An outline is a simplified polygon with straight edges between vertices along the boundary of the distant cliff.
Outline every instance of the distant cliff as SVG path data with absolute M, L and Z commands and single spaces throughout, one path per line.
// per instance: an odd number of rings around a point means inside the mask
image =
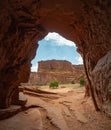
M 65 61 L 59 60 L 50 60 L 46 61 L 40 61 L 38 64 L 38 72 L 48 72 L 46 71 L 51 72 L 61 72 L 68 71 L 66 72 L 70 71 L 73 71 L 73 67 L 71 63 L 67 61 L 63 60 Z
M 65 61 L 59 60 L 50 60 L 46 61 L 40 61 L 38 64 L 38 71 L 37 73 L 33 72 L 30 75 L 29 83 L 38 84 L 47 84 L 51 81 L 53 80 L 57 80 L 61 83 L 68 83 L 75 82 L 79 82 L 80 77 L 84 77 L 84 69 L 83 65 L 73 65 L 69 62 L 64 60 Z

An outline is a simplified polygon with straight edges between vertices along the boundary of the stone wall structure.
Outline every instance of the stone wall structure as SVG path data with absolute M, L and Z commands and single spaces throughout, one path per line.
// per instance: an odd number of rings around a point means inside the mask
M 29 77 L 30 71 L 31 61 L 34 57 L 38 46 L 37 42 L 42 39 L 50 32 L 57 32 L 66 38 L 75 42 L 78 48 L 78 52 L 80 53 L 84 60 L 85 69 L 87 74 L 88 81 L 90 82 L 90 86 L 93 86 L 89 89 L 93 92 L 93 98 L 96 97 L 96 101 L 99 109 L 104 112 L 111 116 L 111 106 L 108 104 L 111 104 L 111 100 L 110 99 L 111 95 L 110 91 L 111 87 L 111 66 L 110 62 L 111 58 L 110 59 L 111 43 L 111 1 L 109 0 L 64 0 L 18 0 L 20 1 L 14 0 L 4 0 L 0 2 L 0 108 L 5 108 L 10 106 L 12 101 L 14 93 L 21 82 L 27 82 Z
M 43 85 L 48 84 L 52 81 L 54 80 L 58 80 L 60 84 L 61 83 L 79 83 L 80 79 L 81 78 L 85 78 L 84 66 L 82 65 L 72 65 L 70 62 L 61 60 L 49 60 L 47 61 L 42 61 L 38 62 L 38 70 L 36 74 L 36 72 L 32 72 L 30 75 L 29 82 L 27 83 L 34 84 Z

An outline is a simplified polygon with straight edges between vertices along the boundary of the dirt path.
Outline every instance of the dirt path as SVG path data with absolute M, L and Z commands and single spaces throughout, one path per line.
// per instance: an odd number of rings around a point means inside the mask
M 8 119 L 0 121 L 0 130 L 111 130 L 111 120 L 100 113 L 95 111 L 92 103 L 91 99 L 84 99 L 84 88 L 71 89 L 67 89 L 63 88 L 65 89 L 57 90 L 58 92 L 59 90 L 58 94 L 51 94 L 49 97 L 49 94 L 44 94 L 44 96 L 39 97 L 28 95 L 27 94 L 28 101 L 26 105 L 27 106 L 34 105 L 38 106 L 37 108 L 33 108 L 26 110 L 28 111 L 21 112 L 18 114 Z M 52 90 L 55 91 L 56 91 L 56 90 Z

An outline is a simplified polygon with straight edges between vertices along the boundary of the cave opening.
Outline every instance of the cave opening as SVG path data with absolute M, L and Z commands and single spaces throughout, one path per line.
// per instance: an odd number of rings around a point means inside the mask
M 34 58 L 31 62 L 32 66 L 31 68 L 31 72 L 37 72 L 38 63 L 39 61 L 54 60 L 52 59 L 59 60 L 66 60 L 72 63 L 73 64 L 77 65 L 79 64 L 83 64 L 83 61 L 81 55 L 77 52 L 77 48 L 75 43 L 69 40 L 68 40 L 60 35 L 59 33 L 53 32 L 49 32 L 43 39 L 38 42 L 39 46 L 36 52 L 36 56 Z
M 42 88 L 43 88 L 45 84 L 46 89 L 49 85 L 51 81 L 56 80 L 57 80 L 61 87 L 70 86 L 72 86 L 73 87 L 75 83 L 76 85 L 74 86 L 78 86 L 81 84 L 79 84 L 81 79 L 86 80 L 84 79 L 85 77 L 83 63 L 82 57 L 80 55 L 77 51 L 77 48 L 75 43 L 63 37 L 59 34 L 55 32 L 49 32 L 42 40 L 38 42 L 39 46 L 36 52 L 36 55 L 34 59 L 33 59 L 31 63 L 32 63 L 31 71 L 28 83 L 30 84 L 28 85 L 38 85 L 38 87 L 43 86 Z M 66 83 L 68 85 L 65 85 Z M 62 85 L 63 83 L 64 85 Z M 70 85 L 71 84 L 73 85 Z

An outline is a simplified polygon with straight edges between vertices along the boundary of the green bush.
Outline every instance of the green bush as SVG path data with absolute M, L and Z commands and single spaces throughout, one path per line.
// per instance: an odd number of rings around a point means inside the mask
M 71 84 L 75 84 L 75 82 L 73 81 L 71 81 Z
M 59 82 L 56 80 L 52 81 L 51 81 L 49 85 L 50 88 L 58 88 Z
M 80 86 L 84 86 L 85 84 L 84 78 L 80 78 Z

